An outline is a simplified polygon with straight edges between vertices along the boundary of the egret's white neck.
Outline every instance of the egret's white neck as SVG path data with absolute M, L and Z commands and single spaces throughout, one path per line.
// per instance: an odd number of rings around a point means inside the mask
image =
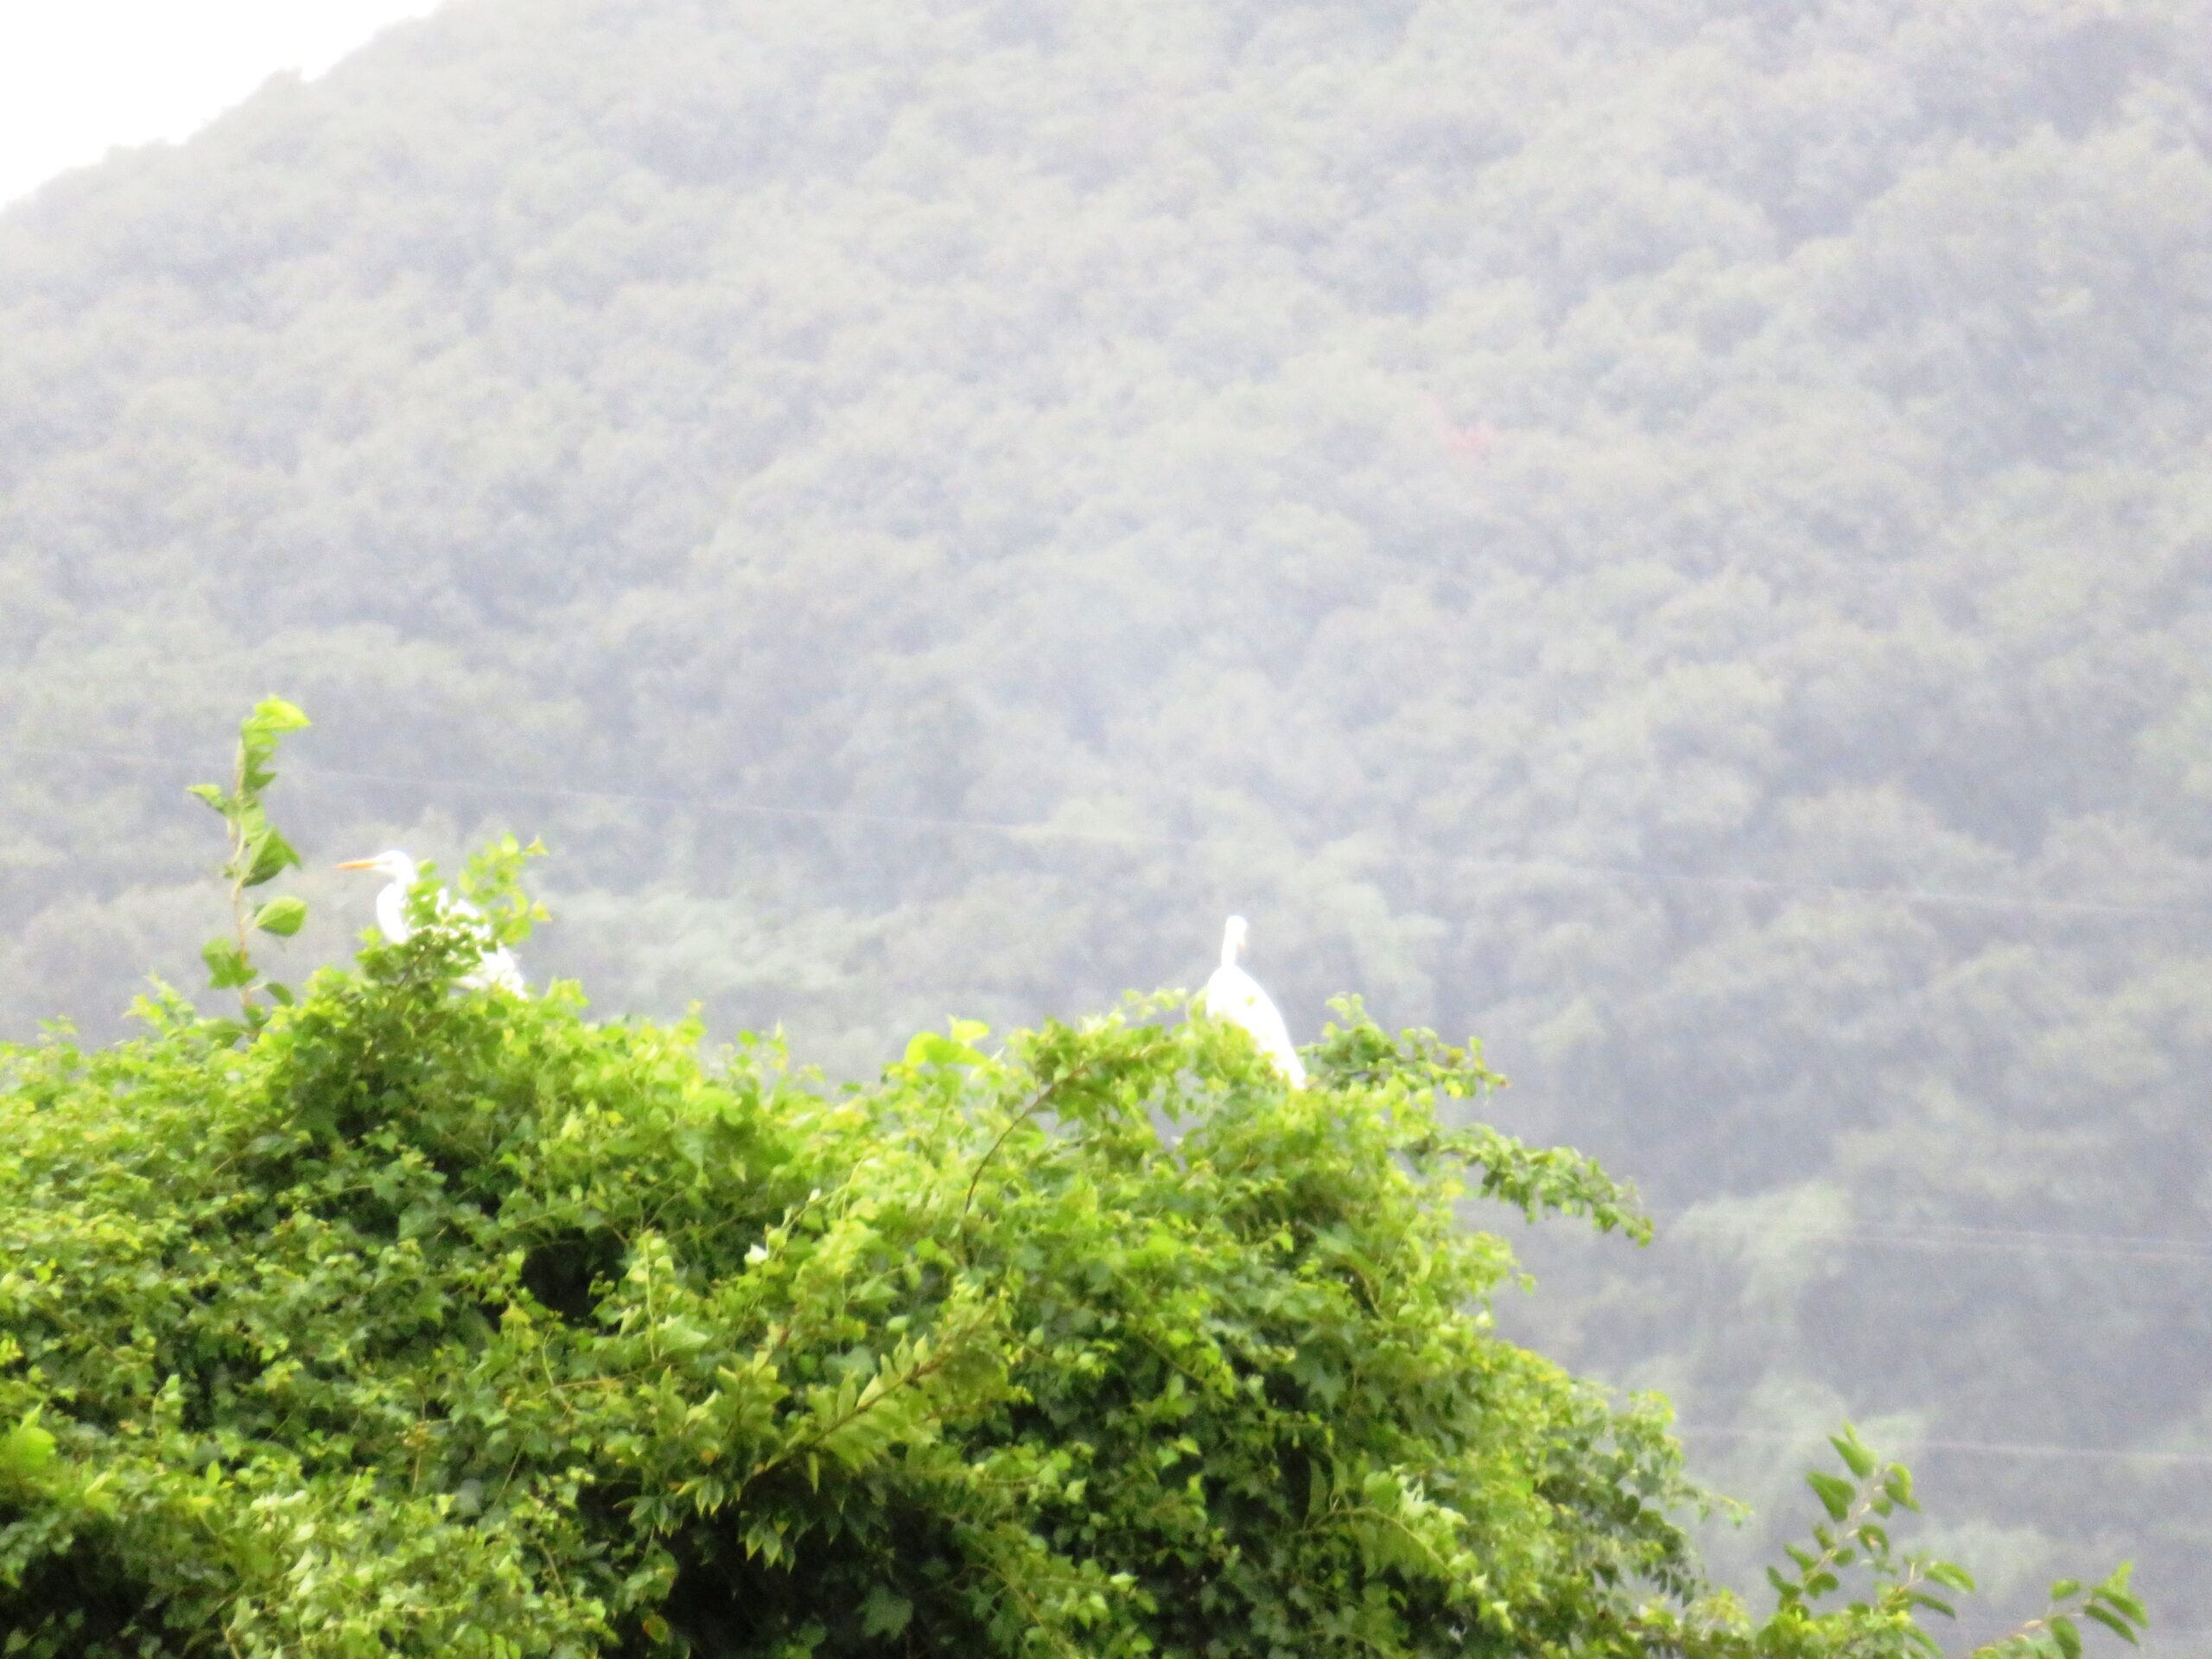
M 411 931 L 406 914 L 408 893 L 411 882 L 396 878 L 378 892 L 374 911 L 379 927 L 387 938 L 396 943 L 405 942 Z
M 1233 920 L 1225 929 L 1221 950 L 1220 962 L 1223 968 L 1235 967 L 1236 956 L 1242 940 L 1243 931 Z

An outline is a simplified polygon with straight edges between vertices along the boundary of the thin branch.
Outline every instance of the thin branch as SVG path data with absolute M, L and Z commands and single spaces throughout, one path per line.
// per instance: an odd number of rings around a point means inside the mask
M 963 1225 L 972 1205 L 982 1173 L 1015 1130 L 1045 1108 L 1066 1085 L 1095 1071 L 1112 1056 L 1093 1056 L 1059 1075 L 1046 1087 L 1006 1125 L 981 1159 L 971 1176 L 961 1211 L 961 1220 Z M 1141 1058 L 1148 1058 L 1158 1050 L 1156 1045 L 1143 1051 Z

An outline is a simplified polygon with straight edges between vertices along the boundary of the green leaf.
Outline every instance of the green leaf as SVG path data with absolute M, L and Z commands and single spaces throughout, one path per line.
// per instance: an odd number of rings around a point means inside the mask
M 210 940 L 203 948 L 201 954 L 209 971 L 211 986 L 218 990 L 243 988 L 253 982 L 254 972 L 245 954 L 236 944 L 226 940 Z
M 259 906 L 253 914 L 252 925 L 261 931 L 282 938 L 289 938 L 297 933 L 306 918 L 308 910 L 304 901 L 297 898 L 286 896 L 272 899 Z
M 2107 1590 L 2103 1593 L 2109 1603 L 2138 1625 L 2148 1625 L 2147 1611 L 2138 1598 L 2126 1592 Z
M 2053 1603 L 2063 1602 L 2081 1593 L 2082 1586 L 2079 1580 L 2069 1578 L 2056 1580 L 2050 1588 L 2048 1599 Z
M 2093 1603 L 2082 1609 L 2082 1615 L 2098 1623 L 2133 1645 L 2139 1645 L 2139 1638 L 2133 1628 L 2121 1617 L 2101 1605 Z
M 229 803 L 228 793 L 219 785 L 212 784 L 188 785 L 186 793 L 202 801 L 219 812 L 226 811 Z
M 972 1047 L 941 1033 L 921 1033 L 910 1040 L 904 1053 L 904 1063 L 909 1065 L 959 1065 L 980 1064 L 985 1058 Z
M 247 865 L 242 885 L 251 887 L 265 884 L 289 867 L 299 866 L 300 856 L 281 835 L 272 829 L 267 830 L 249 845 Z
M 1839 1478 L 1819 1471 L 1810 1471 L 1804 1478 L 1819 1498 L 1831 1520 L 1840 1522 L 1847 1516 L 1855 1490 L 1852 1484 Z
M 2056 1617 L 2050 1621 L 2050 1630 L 2059 1648 L 2063 1659 L 2081 1659 L 2083 1646 L 2077 1628 L 2069 1618 Z
M 1955 1609 L 1950 1603 L 1923 1591 L 1914 1590 L 1908 1592 L 1907 1600 L 1913 1605 L 1924 1607 L 1949 1618 L 1956 1618 Z
M 913 1609 L 911 1600 L 892 1591 L 880 1583 L 872 1587 L 860 1606 L 863 1635 L 895 1639 L 904 1631 L 911 1619 Z
M 52 1434 L 37 1425 L 41 1408 L 34 1408 L 5 1434 L 0 1436 L 0 1475 L 26 1480 L 37 1474 L 49 1462 L 56 1443 Z
M 1872 1453 L 1860 1443 L 1853 1427 L 1847 1423 L 1841 1434 L 1829 1437 L 1829 1442 L 1856 1478 L 1862 1481 L 1870 1478 L 1876 1466 L 1876 1460 Z
M 270 696 L 260 701 L 247 719 L 246 726 L 257 733 L 274 736 L 307 728 L 312 723 L 300 709 L 283 697 Z
M 1954 1563 L 1939 1560 L 1928 1562 L 1923 1571 L 1931 1580 L 1963 1593 L 1975 1593 L 1976 1583 L 1970 1573 Z

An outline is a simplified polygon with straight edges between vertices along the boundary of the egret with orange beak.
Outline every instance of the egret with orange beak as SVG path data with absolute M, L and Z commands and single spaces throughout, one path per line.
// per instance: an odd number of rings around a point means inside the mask
M 375 872 L 391 878 L 376 898 L 375 914 L 380 931 L 392 943 L 404 943 L 414 932 L 407 914 L 409 892 L 418 879 L 418 866 L 408 854 L 395 849 L 367 859 L 342 861 L 337 869 Z M 468 920 L 484 944 L 480 963 L 458 981 L 465 988 L 480 989 L 494 988 L 524 995 L 527 984 L 512 952 L 491 940 L 480 911 L 467 900 L 441 891 L 436 897 L 440 913 Z

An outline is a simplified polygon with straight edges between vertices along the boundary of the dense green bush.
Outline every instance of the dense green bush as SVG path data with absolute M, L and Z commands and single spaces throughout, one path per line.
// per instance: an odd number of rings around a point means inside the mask
M 975 1025 L 917 1037 L 875 1087 L 827 1089 L 759 1039 L 709 1058 L 696 1026 L 593 1021 L 570 985 L 535 998 L 455 989 L 479 944 L 424 885 L 415 934 L 219 1021 L 163 989 L 143 1002 L 143 1035 L 88 1051 L 65 1034 L 0 1054 L 0 1652 L 48 1659 L 132 1655 L 1001 1655 L 1891 1654 L 1911 1650 L 1929 1585 L 1965 1582 L 1955 1568 L 1892 1555 L 1880 1525 L 1910 1488 L 1846 1438 L 1851 1478 L 1815 1478 L 1833 1519 L 1761 1625 L 1702 1588 L 1678 1517 L 1697 1501 L 1656 1402 L 1625 1405 L 1491 1332 L 1485 1299 L 1514 1270 L 1504 1244 L 1458 1214 L 1471 1196 L 1638 1231 L 1629 1195 L 1579 1155 L 1437 1124 L 1433 1102 L 1478 1096 L 1492 1080 L 1472 1052 L 1381 1031 L 1348 1001 L 1293 1091 L 1233 1027 L 1180 1019 L 1172 995 L 987 1045 Z M 255 848 L 275 729 L 266 704 L 227 794 L 241 929 L 217 975 L 254 990 L 245 873 L 283 861 Z M 526 926 L 511 855 L 486 864 L 494 931 Z M 2120 1627 L 2140 1615 L 2121 1583 L 2059 1598 Z M 1808 1611 L 1859 1557 L 1873 1593 L 1824 1618 Z M 2061 1618 L 2040 1639 L 2070 1653 L 2075 1626 Z

